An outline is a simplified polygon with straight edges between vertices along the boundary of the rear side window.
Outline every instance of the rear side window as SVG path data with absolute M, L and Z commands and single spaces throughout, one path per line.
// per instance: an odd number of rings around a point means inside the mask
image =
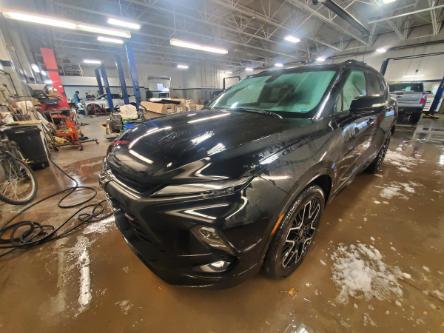
M 383 96 L 385 93 L 385 86 L 380 78 L 374 73 L 368 72 L 367 74 L 366 72 L 367 88 L 367 95 L 370 96 Z
M 346 112 L 350 110 L 350 107 L 353 100 L 358 97 L 367 95 L 366 79 L 363 71 L 359 70 L 352 70 L 349 74 L 339 95 L 336 104 L 336 112 Z
M 397 83 L 395 84 L 391 84 L 389 85 L 390 89 L 390 92 L 423 92 L 424 90 L 424 88 L 422 83 Z

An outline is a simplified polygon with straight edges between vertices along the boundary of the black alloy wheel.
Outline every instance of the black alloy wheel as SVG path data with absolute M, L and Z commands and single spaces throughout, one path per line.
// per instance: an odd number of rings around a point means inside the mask
M 379 172 L 382 168 L 383 162 L 389 147 L 390 141 L 390 135 L 385 141 L 378 154 L 372 162 L 367 168 L 366 171 L 369 173 L 375 173 Z
M 274 278 L 281 278 L 290 275 L 303 261 L 314 238 L 322 214 L 324 209 L 325 199 L 322 189 L 318 186 L 314 185 L 307 188 L 300 194 L 287 211 L 278 229 L 271 242 L 264 264 L 264 270 L 267 275 Z

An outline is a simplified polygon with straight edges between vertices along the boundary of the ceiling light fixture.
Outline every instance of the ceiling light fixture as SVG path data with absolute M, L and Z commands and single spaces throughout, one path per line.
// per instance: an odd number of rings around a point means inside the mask
M 131 34 L 129 32 L 120 30 L 112 29 L 106 27 L 102 27 L 93 25 L 81 24 L 77 24 L 77 29 L 83 31 L 95 33 L 99 34 L 103 34 L 113 36 L 125 38 L 131 38 Z
M 234 73 L 231 71 L 225 71 L 224 73 L 228 75 L 230 75 Z
M 326 58 L 322 56 L 318 57 L 316 59 L 317 62 L 325 62 L 326 60 Z
M 247 72 L 253 72 L 253 68 L 249 67 L 246 67 L 245 70 Z
M 177 67 L 179 69 L 187 69 L 190 67 L 188 65 L 182 64 L 178 64 Z
M 130 29 L 139 30 L 140 30 L 141 26 L 140 24 L 132 22 L 125 21 L 118 19 L 112 18 L 108 18 L 107 22 L 108 24 L 122 27 Z
M 119 37 L 127 38 L 131 38 L 131 35 L 129 31 L 113 29 L 111 28 L 94 25 L 87 24 L 80 22 L 73 21 L 60 18 L 25 12 L 9 10 L 2 10 L 2 14 L 7 18 L 22 21 L 24 22 L 40 24 L 55 27 L 66 29 L 75 30 Z
M 380 48 L 376 49 L 376 52 L 380 54 L 386 53 L 387 51 L 387 49 L 385 48 Z
M 289 42 L 292 43 L 299 43 L 301 40 L 299 38 L 292 35 L 288 35 L 284 37 L 284 40 Z
M 192 42 L 180 40 L 175 38 L 171 38 L 173 39 L 170 39 L 170 45 L 179 47 L 188 48 L 196 50 L 201 51 L 218 54 L 227 54 L 228 50 L 225 49 L 212 46 L 200 44 Z
M 119 44 L 123 44 L 125 42 L 122 39 L 112 38 L 102 36 L 98 36 L 97 39 L 99 41 L 103 42 Z
M 21 21 L 33 23 L 46 25 L 68 29 L 76 29 L 76 24 L 73 22 L 67 20 L 49 17 L 47 16 L 37 15 L 29 13 L 14 11 L 2 11 L 3 15 L 7 18 Z
M 285 66 L 281 63 L 275 63 L 274 66 L 278 68 L 281 68 Z
M 47 72 L 43 70 L 40 70 L 40 72 L 43 76 L 47 76 Z
M 88 64 L 95 64 L 100 65 L 102 62 L 100 60 L 92 59 L 85 59 L 84 58 L 83 63 Z
M 395 2 L 397 0 L 382 0 L 383 5 L 384 4 L 387 4 Z

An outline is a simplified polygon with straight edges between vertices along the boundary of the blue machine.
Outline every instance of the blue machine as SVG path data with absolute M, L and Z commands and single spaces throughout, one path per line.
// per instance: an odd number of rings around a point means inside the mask
M 99 95 L 103 95 L 104 93 L 100 71 L 100 68 L 96 68 L 95 70 L 95 74 L 98 85 L 99 93 Z
M 124 104 L 129 104 L 129 100 L 128 93 L 127 89 L 124 75 L 124 71 L 121 60 L 119 55 L 115 55 L 115 59 L 116 65 L 118 72 L 120 85 L 122 93 Z
M 138 77 L 135 58 L 133 50 L 131 46 L 127 43 L 124 45 L 127 57 L 127 59 L 128 63 L 131 77 L 133 89 L 136 100 L 136 105 L 137 109 L 139 108 L 141 100 L 140 86 L 139 85 Z
M 113 101 L 112 100 L 112 96 L 108 79 L 106 71 L 104 66 L 103 65 L 99 67 L 100 69 L 101 77 L 102 77 L 105 88 L 106 94 L 107 96 L 108 106 L 111 111 L 114 109 Z

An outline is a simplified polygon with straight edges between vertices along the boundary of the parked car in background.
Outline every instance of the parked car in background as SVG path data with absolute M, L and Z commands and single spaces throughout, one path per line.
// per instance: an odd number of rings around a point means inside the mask
M 348 61 L 344 63 L 265 71 L 248 77 L 226 90 L 213 101 L 207 110 L 196 112 L 185 112 L 148 121 L 124 133 L 109 147 L 99 181 L 110 198 L 118 227 L 131 247 L 147 266 L 169 283 L 196 286 L 226 286 L 238 283 L 262 269 L 269 277 L 280 278 L 290 275 L 302 262 L 316 233 L 325 204 L 364 170 L 375 173 L 382 165 L 396 121 L 396 101 L 390 97 L 387 84 L 381 74 L 363 63 Z
M 427 99 L 427 94 L 424 89 L 424 86 L 422 82 L 400 82 L 396 83 L 390 83 L 389 87 L 391 95 L 397 100 L 398 105 L 399 119 L 406 118 L 410 123 L 415 124 L 420 120 L 422 112 L 426 103 Z
M 106 94 L 104 94 L 93 100 L 86 100 L 84 103 L 86 111 L 88 115 L 94 114 L 98 112 L 110 112 L 109 107 L 108 99 Z M 111 94 L 112 98 L 113 106 L 115 107 L 124 105 L 124 100 L 120 94 Z M 136 101 L 134 96 L 129 96 L 129 100 L 130 104 L 135 104 Z

